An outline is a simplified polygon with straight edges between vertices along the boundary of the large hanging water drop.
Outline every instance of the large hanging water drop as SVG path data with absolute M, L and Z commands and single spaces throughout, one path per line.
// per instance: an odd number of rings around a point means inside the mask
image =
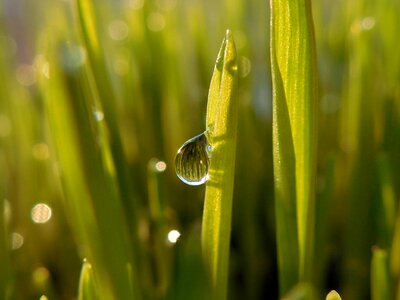
M 175 160 L 175 167 L 177 176 L 185 183 L 189 185 L 200 185 L 206 182 L 208 178 L 209 156 L 210 149 L 210 145 L 207 140 L 206 134 L 205 132 L 201 134 L 190 139 L 183 144 L 178 151 Z

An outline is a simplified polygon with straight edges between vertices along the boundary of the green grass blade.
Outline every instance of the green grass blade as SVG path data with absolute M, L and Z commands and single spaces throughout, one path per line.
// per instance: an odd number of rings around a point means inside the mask
M 209 179 L 206 186 L 202 234 L 202 243 L 203 255 L 210 272 L 213 291 L 213 299 L 225 299 L 227 294 L 229 252 L 231 223 L 232 203 L 234 180 L 236 145 L 237 117 L 237 100 L 235 96 L 237 85 L 237 67 L 235 46 L 232 34 L 228 29 L 222 45 L 215 67 L 209 93 L 207 113 L 207 125 L 209 142 L 212 148 L 209 172 Z
M 162 184 L 162 174 L 165 170 L 162 164 L 160 168 L 160 160 L 153 158 L 148 163 L 148 187 L 149 209 L 152 232 L 151 235 L 151 248 L 153 255 L 154 289 L 154 293 L 153 297 L 157 299 L 162 299 L 165 295 L 169 282 L 168 283 L 169 278 L 168 277 L 170 270 L 171 253 L 170 249 L 166 243 L 166 238 L 168 231 L 165 215 L 164 191 Z
M 201 240 L 199 227 L 195 227 L 192 231 L 188 233 L 188 237 L 183 241 L 179 241 L 175 246 L 175 250 L 176 256 L 174 270 L 171 280 L 171 284 L 167 295 L 166 300 L 187 300 L 185 299 L 198 300 L 209 299 L 210 295 L 210 285 L 208 280 L 209 278 L 203 262 L 201 248 Z
M 373 248 L 373 253 L 371 265 L 371 300 L 387 300 L 392 299 L 392 291 L 391 280 L 389 271 L 388 256 L 386 251 L 382 249 L 378 248 Z
M 393 235 L 393 231 L 395 227 L 396 213 L 396 197 L 395 190 L 392 177 L 392 172 L 390 164 L 388 157 L 385 153 L 380 153 L 377 157 L 377 167 L 379 176 L 380 190 L 380 196 L 376 215 L 377 217 L 378 228 L 377 232 L 378 238 L 378 245 L 386 250 L 390 249 L 392 241 Z
M 51 130 L 51 136 L 57 151 L 57 157 L 61 171 L 65 197 L 65 204 L 71 224 L 78 239 L 78 243 L 84 247 L 84 253 L 96 267 L 99 280 L 99 294 L 108 299 L 140 299 L 140 293 L 135 280 L 130 280 L 126 266 L 132 261 L 132 252 L 121 202 L 114 176 L 114 168 L 110 156 L 110 149 L 101 123 L 95 121 L 91 107 L 96 96 L 91 89 L 83 66 L 77 66 L 64 72 L 60 67 L 60 63 L 54 58 L 55 47 L 49 47 L 52 51 L 46 51 L 48 62 L 43 62 L 48 64 L 51 73 L 51 77 L 41 76 L 40 83 L 42 88 L 46 112 Z M 75 50 L 65 46 L 59 51 L 62 62 L 67 61 Z
M 311 2 L 307 0 L 286 1 L 271 0 L 271 57 L 273 85 L 273 135 L 275 186 L 277 229 L 278 253 L 281 293 L 287 291 L 296 282 L 297 276 L 300 281 L 310 281 L 312 268 L 314 229 L 316 154 L 316 131 L 317 85 L 316 55 L 313 24 L 311 12 Z M 293 224 L 294 215 L 298 224 Z
M 90 74 L 94 79 L 93 86 L 96 90 L 103 109 L 105 123 L 109 132 L 109 141 L 114 164 L 115 164 L 116 174 L 119 189 L 123 202 L 127 219 L 130 223 L 130 231 L 134 245 L 139 246 L 137 234 L 138 222 L 137 201 L 134 201 L 134 192 L 132 187 L 130 174 L 128 170 L 119 130 L 117 118 L 116 97 L 111 82 L 109 71 L 106 65 L 106 57 L 101 44 L 101 36 L 99 35 L 95 7 L 93 1 L 89 0 L 76 0 L 76 12 L 78 17 L 82 39 L 88 53 L 88 70 Z M 140 252 L 138 248 L 135 252 Z
M 90 263 L 85 260 L 83 263 L 81 271 L 79 283 L 78 300 L 96 300 L 100 299 L 99 296 L 98 291 L 99 291 L 95 277 L 94 272 Z

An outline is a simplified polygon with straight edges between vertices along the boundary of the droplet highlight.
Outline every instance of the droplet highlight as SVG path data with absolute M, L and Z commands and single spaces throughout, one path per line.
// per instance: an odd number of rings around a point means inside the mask
M 185 183 L 194 186 L 204 184 L 208 179 L 209 155 L 211 147 L 207 139 L 205 132 L 201 134 L 190 139 L 183 144 L 178 151 L 175 160 L 175 167 L 177 176 Z

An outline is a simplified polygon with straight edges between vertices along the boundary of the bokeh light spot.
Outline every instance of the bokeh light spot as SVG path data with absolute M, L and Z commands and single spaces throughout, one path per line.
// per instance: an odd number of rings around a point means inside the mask
M 144 2 L 144 0 L 129 0 L 128 4 L 130 8 L 135 9 L 133 10 L 138 10 L 143 8 Z
M 242 78 L 246 77 L 250 74 L 251 68 L 251 63 L 249 59 L 247 57 L 241 56 L 239 59 L 239 65 L 240 75 Z
M 163 161 L 158 161 L 155 165 L 155 169 L 159 172 L 164 172 L 166 170 L 167 164 Z
M 36 268 L 33 272 L 32 276 L 34 281 L 36 285 L 41 286 L 42 286 L 49 280 L 50 274 L 49 270 L 45 267 L 41 266 L 41 267 Z
M 34 206 L 31 211 L 31 217 L 33 221 L 33 222 L 41 224 L 48 222 L 51 219 L 52 215 L 52 210 L 48 205 L 43 203 L 39 203 Z
M 120 20 L 115 20 L 111 22 L 108 27 L 108 32 L 111 38 L 114 40 L 120 41 L 125 39 L 128 35 L 129 30 L 127 25 L 124 21 Z
M 13 232 L 11 235 L 11 248 L 12 250 L 16 250 L 22 247 L 24 243 L 24 237 L 20 234 L 16 232 Z
M 128 61 L 126 59 L 120 58 L 118 58 L 113 61 L 113 66 L 112 66 L 115 73 L 120 76 L 126 75 L 128 73 L 129 69 Z
M 103 120 L 104 118 L 104 113 L 101 111 L 94 111 L 93 114 L 96 120 L 97 121 L 99 122 Z
M 147 19 L 147 23 L 149 30 L 157 32 L 163 30 L 165 26 L 165 20 L 164 16 L 160 13 L 156 12 L 150 13 Z
M 368 17 L 366 17 L 361 20 L 361 28 L 364 30 L 370 30 L 374 27 L 376 22 L 374 18 L 370 16 Z
M 40 160 L 46 160 L 49 158 L 50 154 L 48 145 L 44 143 L 37 143 L 39 144 L 35 144 L 32 149 L 32 154 L 35 159 Z
M 179 231 L 174 229 L 170 231 L 169 231 L 167 236 L 168 242 L 172 243 L 170 244 L 175 244 L 181 235 Z

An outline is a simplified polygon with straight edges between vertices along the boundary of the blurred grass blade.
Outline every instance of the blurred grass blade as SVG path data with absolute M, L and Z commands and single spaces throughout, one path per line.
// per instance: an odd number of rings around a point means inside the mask
M 0 277 L 0 299 L 8 299 L 7 295 L 7 291 L 9 287 L 8 285 L 11 280 L 11 273 L 9 257 L 9 243 L 8 238 L 10 235 L 7 229 L 7 217 L 9 217 L 9 212 L 6 211 L 6 201 L 4 197 L 3 190 L 3 186 L 0 186 L 0 264 L 1 268 Z M 0 167 L 3 167 L 3 160 L 2 153 L 0 150 Z M 1 182 L 4 182 L 3 178 L 1 177 L 2 173 L 0 176 Z
M 135 252 L 135 256 L 140 256 L 140 245 L 137 234 L 138 230 L 138 211 L 138 205 L 134 198 L 135 197 L 131 180 L 130 173 L 129 173 L 118 126 L 116 107 L 116 97 L 111 83 L 111 79 L 105 61 L 106 57 L 101 45 L 96 18 L 96 13 L 93 0 L 76 0 L 76 8 L 80 26 L 82 39 L 87 51 L 89 76 L 93 76 L 94 80 L 93 88 L 97 89 L 97 94 L 100 100 L 103 111 L 105 123 L 109 132 L 109 141 L 116 173 L 119 189 L 125 208 L 124 212 L 130 225 L 129 227 L 133 242 L 136 246 Z M 137 257 L 136 261 L 140 260 Z
M 85 254 L 96 267 L 99 280 L 99 293 L 108 299 L 139 299 L 140 295 L 136 280 L 129 280 L 126 265 L 132 261 L 132 252 L 124 214 L 121 201 L 113 175 L 114 166 L 109 158 L 109 146 L 101 124 L 96 122 L 91 108 L 96 95 L 91 89 L 82 65 L 77 65 L 63 73 L 60 67 L 77 54 L 77 49 L 69 46 L 61 45 L 60 57 L 61 63 L 54 57 L 55 47 L 48 47 L 53 51 L 46 51 L 48 61 L 43 60 L 43 64 L 50 67 L 51 76 L 41 75 L 40 82 L 44 95 L 46 112 L 51 130 L 51 135 L 57 151 L 57 156 L 62 174 L 63 185 L 66 199 L 65 204 L 68 216 L 79 242 L 84 246 Z
M 168 279 L 171 256 L 170 248 L 166 244 L 167 231 L 166 224 L 165 213 L 164 192 L 162 184 L 162 174 L 165 170 L 166 166 L 165 163 L 154 158 L 148 162 L 148 187 L 149 209 L 152 232 L 151 236 L 152 240 L 151 244 L 153 248 L 151 248 L 153 255 L 154 284 L 155 288 L 153 298 L 158 299 L 162 299 L 165 295 L 169 283 Z
M 99 291 L 93 270 L 91 264 L 85 259 L 82 266 L 79 283 L 78 300 L 100 300 L 98 292 L 100 292 Z
M 390 229 L 393 234 L 391 244 L 390 259 L 389 264 L 390 262 L 390 269 L 395 279 L 398 280 L 398 296 L 400 299 L 400 206 L 397 202 L 397 212 L 394 208 L 394 212 L 388 212 L 390 216 L 394 213 L 395 217 L 393 227 Z M 391 194 L 392 190 L 389 190 L 390 192 L 388 196 L 391 200 Z M 391 201 L 388 202 L 391 203 Z
M 380 153 L 377 157 L 377 165 L 379 177 L 380 185 L 380 200 L 378 204 L 377 215 L 378 228 L 377 232 L 378 236 L 378 242 L 379 246 L 386 250 L 390 249 L 392 241 L 393 235 L 393 231 L 395 227 L 396 213 L 396 201 L 395 188 L 393 183 L 391 167 L 388 158 L 386 154 Z
M 375 246 L 372 250 L 373 252 L 371 266 L 371 300 L 388 300 L 392 299 L 392 290 L 390 274 L 389 269 L 388 256 L 386 251 Z
M 326 300 L 342 300 L 342 299 L 339 294 L 339 293 L 334 290 L 333 290 L 329 292 L 326 297 Z
M 400 300 L 400 280 L 398 280 L 396 290 L 396 298 L 394 299 L 399 300 Z
M 188 299 L 193 300 L 200 300 L 209 299 L 211 294 L 210 291 L 210 284 L 208 274 L 204 266 L 201 250 L 200 228 L 196 226 L 194 230 L 190 231 L 187 238 L 184 240 L 179 240 L 175 245 L 175 264 L 168 293 L 166 299 L 169 300 L 184 300 Z
M 400 279 L 400 205 L 398 205 L 397 210 L 397 214 L 395 224 L 393 239 L 391 248 L 390 263 L 391 270 L 395 277 L 396 278 Z
M 94 86 L 102 107 L 111 151 L 113 163 L 115 167 L 115 174 L 118 184 L 119 193 L 121 197 L 124 207 L 123 211 L 127 220 L 132 245 L 136 245 L 132 248 L 133 255 L 132 268 L 132 276 L 142 282 L 141 285 L 147 285 L 143 281 L 146 278 L 136 275 L 136 270 L 145 269 L 148 267 L 138 235 L 139 210 L 139 205 L 134 191 L 131 177 L 123 148 L 119 130 L 117 115 L 116 99 L 108 69 L 106 63 L 106 56 L 102 47 L 101 40 L 102 36 L 100 35 L 96 16 L 96 8 L 93 1 L 89 0 L 76 0 L 76 12 L 78 16 L 82 40 L 88 52 L 88 76 L 94 78 Z
M 305 300 L 312 299 L 314 298 L 313 293 L 314 293 L 313 289 L 309 284 L 305 283 L 301 283 L 296 285 L 286 294 L 286 295 L 282 297 L 282 300 Z
M 313 24 L 311 12 L 311 1 L 307 0 L 283 1 L 271 0 L 271 58 L 273 86 L 273 133 L 274 167 L 278 250 L 281 294 L 285 292 L 298 280 L 307 282 L 311 280 L 313 266 L 315 191 L 317 126 L 316 122 L 317 104 L 317 82 L 316 55 Z M 296 226 L 292 221 L 294 217 L 297 221 Z
M 237 99 L 235 98 L 237 85 L 237 73 L 236 50 L 232 34 L 228 29 L 223 41 L 214 70 L 209 93 L 207 113 L 207 136 L 212 147 L 208 180 L 206 186 L 202 231 L 202 241 L 203 257 L 210 272 L 213 291 L 213 299 L 224 300 L 227 296 L 228 274 L 232 203 L 234 180 L 236 145 L 237 117 Z

